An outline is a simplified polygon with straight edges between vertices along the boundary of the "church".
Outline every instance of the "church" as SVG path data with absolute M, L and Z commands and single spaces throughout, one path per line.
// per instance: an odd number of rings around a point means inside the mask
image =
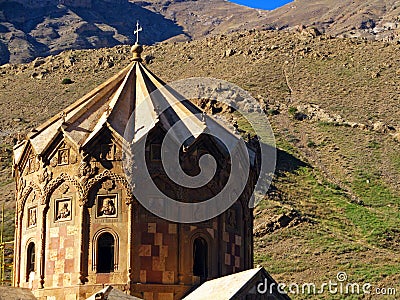
M 210 219 L 192 223 L 171 221 L 156 214 L 136 197 L 137 191 L 151 202 L 162 205 L 163 199 L 153 199 L 142 184 L 132 184 L 124 166 L 124 146 L 127 142 L 125 129 L 133 123 L 144 138 L 144 152 L 147 168 L 153 181 L 166 196 L 185 203 L 207 200 L 220 190 L 229 177 L 230 163 L 226 150 L 213 136 L 207 135 L 207 128 L 213 121 L 209 115 L 205 122 L 203 112 L 190 101 L 174 98 L 174 93 L 163 94 L 164 104 L 160 103 L 160 97 L 153 97 L 151 93 L 166 84 L 142 64 L 142 47 L 136 43 L 132 48 L 132 62 L 127 67 L 31 132 L 14 147 L 14 161 L 13 172 L 16 184 L 16 220 L 14 274 L 14 286 L 31 289 L 37 299 L 58 300 L 71 300 L 86 299 L 108 285 L 125 293 L 142 299 L 161 300 L 181 299 L 204 282 L 253 268 L 253 210 L 248 206 L 258 177 L 257 162 L 251 161 L 247 184 L 239 195 L 232 195 L 234 202 L 228 209 Z M 187 174 L 197 175 L 200 158 L 207 152 L 217 160 L 216 172 L 210 183 L 197 189 L 182 189 L 170 180 L 161 162 L 163 139 L 170 128 L 185 117 L 203 129 L 194 133 L 186 126 L 190 136 L 179 155 L 182 168 Z M 165 103 L 179 103 L 160 113 L 160 109 Z M 254 157 L 257 150 L 247 145 L 247 155 Z M 230 139 L 241 139 L 239 135 L 229 131 Z M 145 108 L 133 113 L 139 106 Z M 132 167 L 132 173 L 141 171 Z

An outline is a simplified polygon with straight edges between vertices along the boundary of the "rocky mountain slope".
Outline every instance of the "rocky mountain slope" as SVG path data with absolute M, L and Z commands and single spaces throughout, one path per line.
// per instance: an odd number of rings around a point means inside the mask
M 255 211 L 255 262 L 264 266 L 281 282 L 314 282 L 318 284 L 336 279 L 338 271 L 345 271 L 352 283 L 371 283 L 374 287 L 393 287 L 400 290 L 399 221 L 400 213 L 400 116 L 398 108 L 400 101 L 400 45 L 378 41 L 370 41 L 359 39 L 334 39 L 327 35 L 315 37 L 311 34 L 268 31 L 243 31 L 227 35 L 219 35 L 185 43 L 162 43 L 145 49 L 147 67 L 167 82 L 195 76 L 221 78 L 237 84 L 250 92 L 263 105 L 273 127 L 278 147 L 278 161 L 275 179 L 267 196 Z M 24 134 L 77 99 L 127 65 L 131 57 L 128 46 L 117 46 L 109 49 L 68 51 L 23 65 L 6 65 L 0 68 L 0 130 L 1 134 L 0 191 L 8 209 L 8 238 L 12 237 L 14 201 L 13 196 L 13 182 L 10 176 L 12 144 Z M 227 116 L 244 130 L 246 125 L 239 116 Z
M 355 0 L 333 1 L 324 0 L 320 1 L 297 0 L 273 11 L 268 14 L 267 21 L 272 24 L 276 24 L 278 28 L 291 27 L 301 25 L 317 27 L 319 30 L 335 36 L 362 37 L 373 39 L 398 40 L 400 36 L 400 2 L 393 0 L 382 1 L 374 0 Z
M 0 64 L 32 61 L 35 57 L 52 55 L 68 49 L 84 49 L 108 47 L 132 42 L 134 25 L 139 19 L 144 29 L 140 42 L 148 45 L 167 40 L 174 41 L 185 41 L 215 34 L 227 33 L 247 29 L 278 29 L 301 30 L 305 27 L 316 27 L 319 31 L 336 36 L 354 36 L 395 41 L 399 39 L 399 21 L 400 5 L 398 1 L 390 0 L 386 1 L 368 0 L 320 1 L 298 0 L 273 11 L 267 11 L 252 9 L 223 0 L 120 0 L 116 1 L 104 0 L 50 0 L 46 1 L 0 0 Z
M 146 29 L 141 38 L 143 42 L 149 44 L 167 39 L 171 37 L 182 33 L 182 28 L 158 14 L 149 11 L 127 1 L 113 3 L 106 1 L 99 1 L 91 8 L 54 3 L 50 1 L 48 5 L 42 4 L 28 8 L 20 3 L 6 1 L 0 4 L 0 63 L 13 62 L 24 62 L 31 61 L 34 57 L 51 55 L 69 49 L 82 49 L 106 47 L 110 47 L 131 42 L 135 21 L 140 18 L 142 24 Z
M 11 1 L 1 0 L 0 5 L 0 64 L 11 62 L 28 62 L 39 56 L 46 56 L 70 49 L 85 49 L 107 47 L 130 43 L 134 40 L 133 31 L 137 20 L 140 20 L 141 26 L 145 29 L 142 33 L 140 39 L 142 44 L 152 44 L 172 38 L 179 41 L 200 37 L 214 32 L 218 33 L 253 27 L 253 20 L 257 21 L 262 16 L 262 12 L 221 0 L 178 1 L 157 2 L 152 5 L 146 2 L 128 1 L 89 0 L 81 1 L 72 0 L 68 1 L 55 0 L 44 2 L 31 3 L 27 8 L 27 1 Z

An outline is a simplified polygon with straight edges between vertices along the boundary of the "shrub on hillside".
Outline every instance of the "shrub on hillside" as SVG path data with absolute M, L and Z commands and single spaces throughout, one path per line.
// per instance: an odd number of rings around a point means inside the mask
M 62 84 L 71 84 L 74 82 L 69 78 L 64 78 L 61 83 Z

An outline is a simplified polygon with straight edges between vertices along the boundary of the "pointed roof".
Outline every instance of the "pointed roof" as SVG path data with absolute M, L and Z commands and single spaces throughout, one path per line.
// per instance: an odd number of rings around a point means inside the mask
M 132 48 L 133 60 L 131 64 L 52 118 L 28 134 L 28 139 L 35 153 L 40 156 L 44 153 L 61 132 L 71 142 L 79 149 L 85 149 L 101 133 L 104 128 L 108 128 L 114 135 L 129 142 L 137 142 L 159 123 L 167 131 L 179 121 L 183 122 L 175 134 L 178 141 L 183 137 L 191 137 L 195 138 L 185 142 L 185 146 L 189 146 L 202 132 L 219 132 L 229 137 L 229 144 L 235 144 L 239 137 L 211 118 L 205 116 L 199 108 L 172 89 L 143 65 L 140 55 L 143 50 L 141 46 L 136 44 Z M 14 149 L 18 151 L 16 159 L 18 162 L 23 154 L 26 144 L 19 143 Z M 124 133 L 129 125 L 129 134 Z

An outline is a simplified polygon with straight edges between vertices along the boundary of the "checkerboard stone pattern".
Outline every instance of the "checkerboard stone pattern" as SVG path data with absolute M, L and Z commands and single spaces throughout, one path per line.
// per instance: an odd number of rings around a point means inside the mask
M 237 233 L 233 232 L 223 231 L 223 240 L 225 243 L 225 248 L 224 259 L 226 270 L 228 274 L 234 273 L 243 270 L 243 254 L 242 256 L 243 249 L 242 240 L 242 236 L 238 235 Z
M 71 276 L 74 271 L 75 258 L 77 257 L 76 253 L 77 243 L 76 237 L 78 236 L 78 228 L 75 226 L 62 226 L 50 228 L 48 235 L 48 241 L 46 252 L 46 285 L 54 287 L 67 287 L 73 285 Z
M 153 283 L 174 284 L 177 279 L 176 269 L 177 261 L 176 255 L 177 251 L 176 247 L 178 238 L 177 233 L 177 224 L 172 224 L 161 220 L 157 222 L 148 222 L 140 224 L 140 245 L 139 247 L 140 283 Z

